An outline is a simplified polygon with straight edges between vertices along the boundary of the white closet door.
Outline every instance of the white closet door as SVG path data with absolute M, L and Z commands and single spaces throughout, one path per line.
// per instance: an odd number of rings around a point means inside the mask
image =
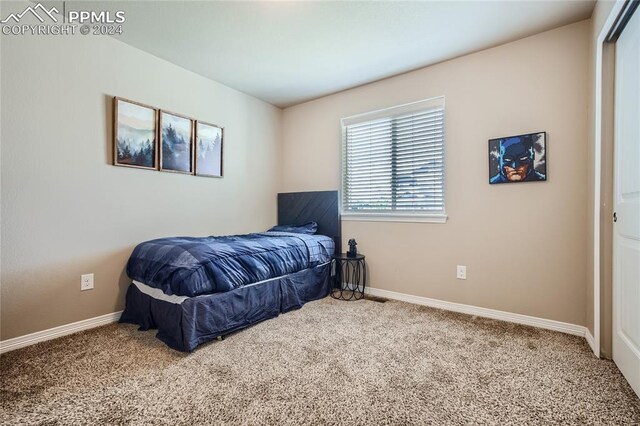
M 616 45 L 615 135 L 615 163 L 614 184 L 615 208 L 617 220 L 614 225 L 613 329 L 613 359 L 636 393 L 640 396 L 640 9 L 634 14 L 622 33 Z

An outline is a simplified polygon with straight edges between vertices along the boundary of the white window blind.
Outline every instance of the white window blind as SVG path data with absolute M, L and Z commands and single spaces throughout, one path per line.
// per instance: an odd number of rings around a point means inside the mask
M 366 216 L 445 216 L 444 195 L 444 98 L 437 98 L 343 119 L 344 148 L 343 153 L 343 214 Z

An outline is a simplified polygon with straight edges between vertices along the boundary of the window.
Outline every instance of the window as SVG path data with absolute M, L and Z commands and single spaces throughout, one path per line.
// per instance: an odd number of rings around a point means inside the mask
M 342 119 L 343 135 L 342 212 L 345 220 L 377 220 L 446 222 L 444 196 L 444 98 L 440 97 Z

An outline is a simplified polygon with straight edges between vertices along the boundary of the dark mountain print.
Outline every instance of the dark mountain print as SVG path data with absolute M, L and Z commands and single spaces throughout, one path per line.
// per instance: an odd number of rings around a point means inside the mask
M 133 148 L 131 140 L 127 140 L 118 136 L 117 143 L 117 157 L 118 163 L 146 167 L 155 167 L 155 140 L 151 140 L 147 139 L 146 142 L 143 142 L 138 149 Z
M 184 136 L 177 133 L 175 128 L 170 123 L 168 127 L 163 126 L 162 132 L 162 168 L 170 170 L 189 172 L 191 171 L 191 152 L 189 142 L 185 140 Z

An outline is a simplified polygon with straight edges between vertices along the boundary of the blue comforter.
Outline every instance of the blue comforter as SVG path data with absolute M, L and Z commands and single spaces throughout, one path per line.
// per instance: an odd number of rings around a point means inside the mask
M 214 237 L 178 237 L 157 239 L 141 243 L 134 250 L 127 265 L 127 273 L 131 279 L 162 290 L 167 294 L 172 294 L 191 297 L 204 294 L 229 291 L 246 285 L 310 268 L 329 261 L 334 250 L 334 241 L 326 236 L 279 232 L 267 232 L 254 234 Z

